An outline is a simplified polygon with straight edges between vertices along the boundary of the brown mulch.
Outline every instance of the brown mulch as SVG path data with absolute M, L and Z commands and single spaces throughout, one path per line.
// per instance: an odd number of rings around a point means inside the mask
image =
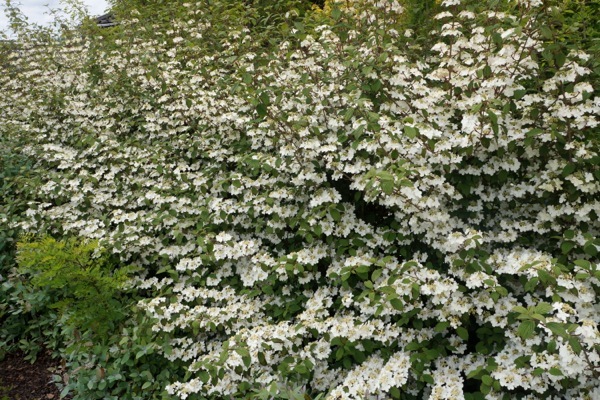
M 60 393 L 52 379 L 53 372 L 60 368 L 60 362 L 55 359 L 52 359 L 49 353 L 43 351 L 38 354 L 38 358 L 32 365 L 30 361 L 25 360 L 22 353 L 17 353 L 7 354 L 3 360 L 0 360 L 0 400 L 39 400 L 60 399 Z

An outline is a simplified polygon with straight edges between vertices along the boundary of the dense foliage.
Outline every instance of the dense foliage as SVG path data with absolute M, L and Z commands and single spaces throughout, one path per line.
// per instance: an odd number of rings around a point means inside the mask
M 0 136 L 13 144 L 10 156 L 31 166 L 8 174 L 8 182 L 27 182 L 0 193 L 1 207 L 18 202 L 0 221 L 11 229 L 57 238 L 26 239 L 0 299 L 12 318 L 19 313 L 20 293 L 48 293 L 47 310 L 60 299 L 54 330 L 39 336 L 66 358 L 71 376 L 60 383 L 77 398 L 195 399 L 252 398 L 401 399 L 592 399 L 600 397 L 600 333 L 598 329 L 600 171 L 598 35 L 592 24 L 594 5 L 575 1 L 445 0 L 437 3 L 388 0 L 326 1 L 322 11 L 296 0 L 278 2 L 214 0 L 184 3 L 155 1 L 159 8 L 132 10 L 129 1 L 115 4 L 120 25 L 105 31 L 88 22 L 53 39 L 51 34 L 23 28 L 15 45 L 3 48 L 7 61 L 1 65 Z M 83 317 L 100 291 L 85 293 L 85 282 L 104 282 L 118 300 L 118 312 L 100 320 L 112 323 L 106 330 Z M 121 278 L 134 269 L 140 271 L 123 286 Z M 71 265 L 75 268 L 57 281 L 55 274 Z M 83 258 L 90 269 L 67 262 Z M 67 276 L 77 276 L 80 282 L 69 286 Z

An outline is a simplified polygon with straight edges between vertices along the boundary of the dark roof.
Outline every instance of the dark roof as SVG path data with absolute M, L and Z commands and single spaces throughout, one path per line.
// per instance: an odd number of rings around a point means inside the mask
M 97 17 L 95 17 L 95 21 L 98 26 L 101 27 L 110 27 L 114 26 L 118 24 L 115 20 L 114 18 L 114 14 L 110 13 L 108 13 Z

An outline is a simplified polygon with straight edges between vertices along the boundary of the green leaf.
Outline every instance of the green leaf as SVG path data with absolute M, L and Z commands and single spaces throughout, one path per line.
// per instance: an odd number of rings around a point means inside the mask
M 442 322 L 438 322 L 434 328 L 434 331 L 439 333 L 444 331 L 445 330 L 449 327 L 450 323 L 446 321 L 440 321 Z
M 584 252 L 588 255 L 594 257 L 598 254 L 598 249 L 595 244 L 584 245 Z
M 379 114 L 374 112 L 369 111 L 368 113 L 367 111 L 368 119 L 371 123 L 372 122 L 376 123 L 380 118 Z
M 340 9 L 336 7 L 331 12 L 331 17 L 336 21 L 340 19 L 341 15 L 341 11 Z
M 566 60 L 566 54 L 563 52 L 560 51 L 556 53 L 555 52 L 554 59 L 557 67 L 560 68 L 565 64 Z
M 483 375 L 481 378 L 481 380 L 485 385 L 490 386 L 492 385 L 494 380 L 493 379 L 490 375 Z
M 260 101 L 267 106 L 271 104 L 271 102 L 269 96 L 267 92 L 262 92 L 259 97 L 260 97 Z
M 457 327 L 456 331 L 459 337 L 464 340 L 468 340 L 469 336 L 468 330 L 463 327 Z
M 344 114 L 344 122 L 349 122 L 351 119 L 354 113 L 354 109 L 350 108 L 346 110 Z
M 467 379 L 470 379 L 475 377 L 484 371 L 483 367 L 477 367 L 477 368 L 471 371 L 467 374 Z
M 589 279 L 591 274 L 585 273 L 580 272 L 575 275 L 575 279 L 581 281 L 585 281 Z
M 586 270 L 591 270 L 592 266 L 592 265 L 589 261 L 580 259 L 574 261 L 574 264 Z
M 60 397 L 61 399 L 66 397 L 69 394 L 70 390 L 70 386 L 67 385 L 62 389 L 60 393 Z
M 556 376 L 562 376 L 563 374 L 561 370 L 555 367 L 551 367 L 549 371 L 550 374 Z
M 527 281 L 527 282 L 524 286 L 524 290 L 528 292 L 533 292 L 539 283 L 539 278 L 535 277 L 534 277 Z
M 394 183 L 395 182 L 386 180 L 381 182 L 380 185 L 383 191 L 386 195 L 389 195 L 393 193 L 394 189 Z
M 542 283 L 546 285 L 551 284 L 551 285 L 555 283 L 556 281 L 554 277 L 551 274 L 544 270 L 538 270 L 537 272 L 540 279 Z
M 539 321 L 544 322 L 546 321 L 546 318 L 542 315 L 538 313 L 532 313 L 531 316 L 531 318 Z
M 530 311 L 521 306 L 516 306 L 510 311 L 522 314 L 528 314 L 529 312 Z
M 548 303 L 544 302 L 542 302 L 538 304 L 533 308 L 533 312 L 541 314 L 546 314 L 552 311 L 553 309 L 552 305 Z
M 535 128 L 530 130 L 526 133 L 526 137 L 532 140 L 532 138 L 543 133 L 545 131 L 539 128 Z
M 550 40 L 554 38 L 554 36 L 552 30 L 547 25 L 541 24 L 540 28 L 540 32 L 543 39 Z
M 568 342 L 574 353 L 578 355 L 581 353 L 582 349 L 581 343 L 580 343 L 578 338 L 574 337 L 570 336 L 572 337 L 569 337 Z
M 487 113 L 490 118 L 491 123 L 493 132 L 497 135 L 499 130 L 498 125 L 498 117 L 495 113 L 490 110 L 488 110 Z
M 518 328 L 517 333 L 521 338 L 526 339 L 533 337 L 536 324 L 534 321 L 530 320 L 526 320 L 522 322 Z
M 341 215 L 339 211 L 336 207 L 333 207 L 329 209 L 329 213 L 334 221 L 340 221 L 341 217 Z
M 561 250 L 563 254 L 568 254 L 575 246 L 576 245 L 575 242 L 570 241 L 566 241 L 561 244 Z
M 561 337 L 565 337 L 569 336 L 566 324 L 557 322 L 547 322 L 545 325 L 550 331 L 556 335 Z
M 203 370 L 199 372 L 199 377 L 200 379 L 203 383 L 207 383 L 209 381 L 210 377 L 210 375 L 208 371 Z
M 243 347 L 236 347 L 235 350 L 239 355 L 243 357 L 247 357 L 250 356 L 249 350 Z
M 425 349 L 424 352 L 428 360 L 433 360 L 439 357 L 440 355 L 440 354 L 439 350 L 434 348 L 435 349 Z
M 264 118 L 267 114 L 267 107 L 265 104 L 261 103 L 259 103 L 256 107 L 256 111 L 258 115 L 260 118 Z
M 414 351 L 420 349 L 422 346 L 417 342 L 410 342 L 405 346 L 405 350 L 408 351 Z
M 412 139 L 413 139 L 417 136 L 418 132 L 417 128 L 416 128 L 409 126 L 404 126 L 404 132 L 406 136 Z
M 394 181 L 394 177 L 390 172 L 382 170 L 375 170 L 375 174 L 382 182 L 387 181 Z
M 421 292 L 421 288 L 419 284 L 417 283 L 413 283 L 411 286 L 411 294 L 413 298 L 417 298 L 420 296 Z
M 576 167 L 573 163 L 568 163 L 564 168 L 563 167 L 562 176 L 565 177 L 572 174 L 575 171 Z
M 356 273 L 359 274 L 364 274 L 369 272 L 370 268 L 370 266 L 366 265 L 359 265 L 355 270 Z
M 351 358 L 347 357 L 345 358 L 344 358 L 342 363 L 344 367 L 344 368 L 348 369 L 351 368 L 352 364 L 352 362 Z
M 365 125 L 360 125 L 358 128 L 353 131 L 353 135 L 355 139 L 359 139 L 361 137 L 365 130 Z
M 380 277 L 383 271 L 382 269 L 378 269 L 374 270 L 371 276 L 371 280 L 374 282 Z
M 515 90 L 513 96 L 516 100 L 519 100 L 523 98 L 527 92 L 526 90 Z
M 403 311 L 404 309 L 404 305 L 402 301 L 400 299 L 396 298 L 391 300 L 390 299 L 390 304 L 391 304 L 393 308 L 399 311 Z

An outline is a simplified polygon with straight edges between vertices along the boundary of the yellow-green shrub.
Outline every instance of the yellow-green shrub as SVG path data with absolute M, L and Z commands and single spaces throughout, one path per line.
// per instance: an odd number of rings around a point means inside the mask
M 47 293 L 51 301 L 48 306 L 57 310 L 66 323 L 83 332 L 90 329 L 98 338 L 105 338 L 108 332 L 127 316 L 126 308 L 122 301 L 122 293 L 132 269 L 112 264 L 108 255 L 99 245 L 97 241 L 83 241 L 77 237 L 58 240 L 48 236 L 37 239 L 26 235 L 17 245 L 17 255 L 18 271 L 32 287 Z

